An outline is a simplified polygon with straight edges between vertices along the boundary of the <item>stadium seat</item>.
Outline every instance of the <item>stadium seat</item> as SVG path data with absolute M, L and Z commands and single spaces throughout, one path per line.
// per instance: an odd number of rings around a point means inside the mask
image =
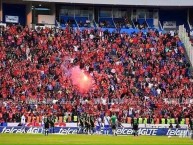
M 61 24 L 62 27 L 65 27 L 65 24 Z
M 185 124 L 185 119 L 183 118 L 180 123 L 181 124 Z
M 185 121 L 185 122 L 188 126 L 189 122 L 189 118 L 186 118 Z
M 155 20 L 151 18 L 147 18 L 149 19 L 146 19 L 146 21 L 151 29 L 152 28 L 154 27 L 153 21 Z
M 131 124 L 131 117 L 127 117 L 127 123 L 130 124 Z

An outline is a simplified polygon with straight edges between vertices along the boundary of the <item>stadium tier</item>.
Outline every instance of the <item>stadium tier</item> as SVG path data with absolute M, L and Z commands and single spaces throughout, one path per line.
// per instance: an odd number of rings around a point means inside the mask
M 176 7 L 151 6 L 141 5 L 137 7 L 132 4 L 125 5 L 121 4 L 112 6 L 108 5 L 87 3 L 83 4 L 78 3 L 63 3 L 59 1 L 51 2 L 27 1 L 7 2 L 2 0 L 0 8 L 0 18 L 2 23 L 0 25 L 0 122 L 2 126 L 6 126 L 10 123 L 15 123 L 21 126 L 27 125 L 26 129 L 30 130 L 30 126 L 40 127 L 43 123 L 45 126 L 45 134 L 49 125 L 47 117 L 51 120 L 51 127 L 57 126 L 62 127 L 69 123 L 81 125 L 81 120 L 85 126 L 95 126 L 97 132 L 97 124 L 103 123 L 104 125 L 104 133 L 109 131 L 105 130 L 105 126 L 112 125 L 112 134 L 117 134 L 113 131 L 116 126 L 121 127 L 121 123 L 132 125 L 134 135 L 138 135 L 138 124 L 145 128 L 149 125 L 157 125 L 169 127 L 171 129 L 165 129 L 161 135 L 165 134 L 173 128 L 172 124 L 176 124 L 176 128 L 180 128 L 180 126 L 191 127 L 193 111 L 193 81 L 192 64 L 193 60 L 192 53 L 193 49 L 188 37 L 193 18 L 190 14 L 193 10 L 190 6 L 176 8 Z M 0 128 L 0 132 L 6 132 L 7 128 Z M 191 2 L 187 0 L 184 5 Z
M 117 112 L 119 120 L 130 123 L 129 118 L 137 114 L 142 118 L 141 123 L 169 123 L 172 119 L 172 123 L 176 122 L 184 124 L 186 123 L 185 119 L 192 113 L 191 99 L 192 89 L 192 73 L 190 69 L 190 64 L 186 57 L 184 48 L 177 34 L 172 35 L 168 33 L 164 34 L 152 30 L 145 33 L 141 32 L 130 34 L 122 33 L 122 34 L 92 29 L 86 29 L 82 31 L 69 29 L 61 30 L 57 30 L 48 28 L 35 30 L 24 27 L 12 25 L 2 28 L 1 43 L 1 80 L 1 118 L 2 122 L 19 122 L 22 114 L 28 115 L 28 121 L 40 121 L 38 118 L 44 114 L 50 113 L 55 115 L 63 122 L 77 121 L 76 117 L 82 112 L 103 116 L 107 113 Z

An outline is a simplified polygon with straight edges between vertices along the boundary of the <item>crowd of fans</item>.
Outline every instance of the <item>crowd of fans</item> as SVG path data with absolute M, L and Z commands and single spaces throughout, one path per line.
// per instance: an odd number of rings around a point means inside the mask
M 193 79 L 188 60 L 181 42 L 177 35 L 163 34 L 156 31 L 149 31 L 145 33 L 140 32 L 131 34 L 121 33 L 104 33 L 99 29 L 86 29 L 82 31 L 70 29 L 60 30 L 46 28 L 36 30 L 26 27 L 8 26 L 1 29 L 0 38 L 0 118 L 1 122 L 19 122 L 20 118 L 24 113 L 26 117 L 41 116 L 44 114 L 53 114 L 57 116 L 71 116 L 84 112 L 91 114 L 104 116 L 107 113 L 117 112 L 118 118 L 121 122 L 125 122 L 127 117 L 132 117 L 136 115 L 148 118 L 177 118 L 179 119 L 189 117 L 193 110 L 193 106 L 190 102 L 192 98 L 193 90 Z M 64 63 L 66 68 L 70 70 L 73 66 L 78 66 L 93 78 L 93 87 L 87 92 L 81 93 L 77 87 L 73 85 L 68 73 L 63 67 Z
M 83 21 L 79 21 L 77 22 L 79 27 L 85 27 L 90 28 L 91 27 L 91 23 L 90 20 L 86 20 L 85 24 Z
M 146 29 L 148 26 L 145 20 L 143 23 L 140 23 L 137 21 L 134 22 L 136 28 L 137 28 L 141 30 L 142 29 Z
M 113 20 L 103 20 L 99 22 L 99 27 L 104 28 L 114 28 L 115 27 L 113 23 Z
M 62 27 L 72 27 L 77 25 L 74 19 L 75 18 L 69 18 L 69 20 L 68 18 L 66 22 L 63 18 L 62 20 L 61 18 L 60 23 Z
M 131 20 L 130 22 L 128 18 L 116 19 L 115 17 L 114 21 L 117 28 L 132 28 L 132 23 Z

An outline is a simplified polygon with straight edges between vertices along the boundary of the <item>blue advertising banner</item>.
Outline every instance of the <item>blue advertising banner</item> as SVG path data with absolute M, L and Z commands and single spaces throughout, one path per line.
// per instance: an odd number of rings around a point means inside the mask
M 138 133 L 140 135 L 144 135 L 161 136 L 180 136 L 181 134 L 185 135 L 189 135 L 189 130 L 185 129 L 177 129 L 159 128 L 139 128 Z M 34 134 L 43 133 L 44 129 L 41 127 L 0 127 L 0 133 L 30 133 Z M 55 127 L 54 129 L 54 133 L 61 134 L 81 134 L 85 133 L 85 130 L 82 131 L 82 129 L 77 127 Z M 116 131 L 117 135 L 132 135 L 133 133 L 133 129 L 131 128 L 118 128 Z M 110 134 L 112 134 L 112 130 L 110 128 L 109 133 Z M 101 128 L 101 132 L 103 135 L 103 128 Z M 50 127 L 50 133 L 52 129 Z

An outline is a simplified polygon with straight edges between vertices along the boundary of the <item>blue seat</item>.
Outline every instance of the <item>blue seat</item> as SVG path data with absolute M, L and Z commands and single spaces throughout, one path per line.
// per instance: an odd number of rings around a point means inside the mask
M 99 24 L 102 22 L 107 21 L 109 25 L 109 28 L 115 28 L 115 26 L 113 22 L 113 19 L 111 18 L 99 18 Z
M 153 28 L 154 26 L 153 22 L 153 18 L 150 18 L 146 19 L 146 21 L 150 28 Z

